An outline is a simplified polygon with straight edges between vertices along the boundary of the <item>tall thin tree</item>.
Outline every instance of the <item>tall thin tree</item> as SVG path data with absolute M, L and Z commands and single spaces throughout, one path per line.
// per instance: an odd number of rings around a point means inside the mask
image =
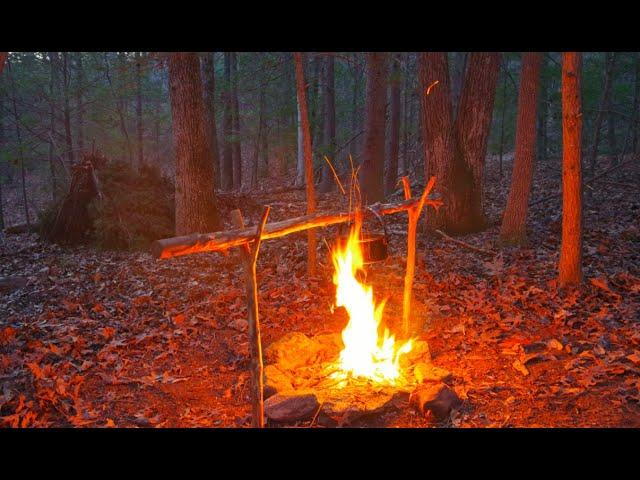
M 562 195 L 562 236 L 559 261 L 559 275 L 558 279 L 560 287 L 578 284 L 582 281 L 582 185 L 581 162 L 582 107 L 581 96 L 581 84 L 582 58 L 580 52 L 563 52 L 562 61 L 562 136 L 563 140 Z
M 297 98 L 299 108 L 299 118 L 302 130 L 304 155 L 305 161 L 305 170 L 307 210 L 307 214 L 313 213 L 316 208 L 316 203 L 313 176 L 312 153 L 312 144 L 307 101 L 302 54 L 299 51 L 294 53 Z M 308 275 L 315 275 L 316 269 L 316 237 L 314 228 L 307 231 L 308 239 L 308 244 L 307 267 Z
M 335 168 L 339 167 L 335 158 L 336 144 L 336 117 L 335 94 L 335 57 L 332 53 L 327 55 L 324 82 L 324 136 L 325 144 L 322 152 L 333 164 Z M 318 189 L 319 192 L 325 193 L 334 189 L 335 183 L 329 163 L 323 157 L 321 180 Z
M 204 81 L 204 93 L 205 113 L 208 130 L 209 139 L 211 147 L 211 161 L 213 169 L 214 181 L 214 188 L 220 187 L 220 167 L 217 137 L 216 115 L 215 102 L 215 52 L 210 52 L 205 54 L 202 60 L 202 66 Z
M 388 195 L 394 191 L 396 186 L 398 174 L 398 163 L 400 132 L 401 110 L 401 85 L 402 81 L 400 68 L 401 54 L 395 54 L 391 60 L 392 64 L 389 83 L 390 110 L 389 140 L 385 176 L 385 194 Z
M 542 53 L 528 52 L 522 54 L 522 62 L 517 111 L 515 155 L 510 189 L 500 231 L 500 237 L 503 242 L 510 244 L 520 244 L 526 241 L 526 221 L 534 169 L 536 136 L 536 122 Z
M 225 87 L 223 92 L 224 100 L 223 125 L 223 151 L 221 169 L 221 185 L 223 190 L 231 190 L 233 187 L 233 160 L 232 141 L 233 117 L 233 107 L 231 91 L 231 52 L 224 52 Z
M 233 185 L 235 189 L 240 189 L 242 185 L 242 166 L 240 120 L 240 116 L 238 92 L 238 69 L 237 52 L 231 52 L 231 90 L 232 100 L 233 122 L 233 141 L 232 145 L 233 155 Z

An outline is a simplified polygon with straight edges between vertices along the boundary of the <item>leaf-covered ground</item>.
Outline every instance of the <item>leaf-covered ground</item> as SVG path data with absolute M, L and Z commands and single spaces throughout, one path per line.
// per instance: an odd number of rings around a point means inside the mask
M 494 256 L 482 255 L 435 236 L 420 235 L 414 310 L 421 337 L 428 339 L 434 363 L 452 372 L 450 384 L 464 401 L 461 409 L 439 425 L 408 407 L 363 421 L 357 425 L 413 427 L 495 427 L 640 426 L 640 251 L 639 200 L 640 168 L 632 163 L 594 183 L 585 207 L 584 286 L 575 290 L 558 292 L 555 282 L 560 236 L 559 172 L 557 159 L 538 166 L 532 200 L 554 197 L 531 208 L 529 248 L 500 248 L 496 242 L 509 176 L 498 177 L 495 162 L 488 163 L 486 209 L 493 226 L 484 232 L 461 239 L 470 244 L 499 254 Z M 9 293 L 0 291 L 0 426 L 234 427 L 250 425 L 248 355 L 243 277 L 236 255 L 204 254 L 158 261 L 146 253 L 110 252 L 87 247 L 63 248 L 40 241 L 35 235 L 9 235 L 0 247 L 0 277 L 26 276 L 27 286 Z M 263 243 L 258 263 L 259 295 L 263 342 L 265 346 L 292 330 L 312 335 L 340 331 L 347 321 L 343 311 L 330 312 L 334 292 L 325 242 L 320 241 L 321 274 L 315 279 L 306 278 L 305 233 Z M 398 215 L 386 217 L 391 231 L 391 259 L 370 269 L 367 276 L 378 298 L 389 297 L 384 320 L 393 328 L 400 317 L 406 218 Z M 304 193 L 299 191 L 275 195 L 259 194 L 255 200 L 272 206 L 271 221 L 304 213 Z M 6 202 L 12 224 L 21 221 L 17 191 L 10 191 Z M 320 208 L 334 208 L 341 200 L 337 193 L 321 199 Z M 318 234 L 330 242 L 336 230 L 326 229 Z M 258 213 L 249 210 L 245 214 L 255 222 Z M 603 157 L 601 170 L 609 165 Z

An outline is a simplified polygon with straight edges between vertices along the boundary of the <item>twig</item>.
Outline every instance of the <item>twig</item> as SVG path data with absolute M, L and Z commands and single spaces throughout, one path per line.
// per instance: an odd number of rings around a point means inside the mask
M 456 244 L 466 248 L 473 251 L 486 255 L 495 256 L 496 253 L 476 247 L 465 242 L 455 239 L 438 229 L 434 230 L 444 238 Z

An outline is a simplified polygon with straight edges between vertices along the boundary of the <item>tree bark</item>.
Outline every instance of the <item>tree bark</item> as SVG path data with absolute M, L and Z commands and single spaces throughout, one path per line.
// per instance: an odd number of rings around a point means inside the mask
M 549 110 L 548 105 L 548 82 L 545 73 L 544 73 L 546 65 L 548 62 L 546 55 L 543 57 L 541 70 L 538 115 L 537 140 L 537 146 L 536 148 L 538 161 L 546 161 L 547 157 L 547 137 L 548 115 Z
M 233 155 L 232 146 L 233 108 L 231 90 L 231 52 L 224 52 L 225 70 L 225 78 L 224 105 L 223 128 L 223 152 L 221 170 L 221 184 L 223 190 L 231 190 L 233 187 Z
M 581 99 L 581 79 L 582 61 L 581 54 L 577 52 L 563 52 L 562 71 L 562 107 L 563 139 L 563 161 L 562 176 L 563 180 L 562 205 L 562 236 L 559 263 L 559 286 L 564 287 L 570 285 L 579 284 L 582 280 L 582 195 L 581 150 L 582 112 Z
M 460 233 L 469 233 L 481 230 L 485 227 L 483 207 L 484 166 L 486 157 L 487 143 L 490 130 L 500 62 L 500 54 L 493 52 L 473 52 L 470 56 L 467 72 L 460 100 L 459 110 L 454 124 L 457 140 L 456 160 L 454 179 L 454 188 L 460 201 L 457 205 L 453 231 Z
M 49 95 L 49 131 L 48 154 L 48 158 L 52 184 L 52 198 L 55 202 L 58 194 L 57 177 L 56 179 L 54 156 L 54 142 L 53 137 L 55 133 L 55 109 L 54 92 L 57 76 L 57 66 L 58 54 L 53 52 L 48 52 L 50 68 Z
M 205 114 L 208 135 L 211 148 L 211 163 L 213 168 L 214 184 L 214 189 L 218 189 L 220 185 L 219 150 L 218 152 L 217 133 L 215 111 L 215 55 L 213 51 L 204 55 L 202 61 L 202 65 L 204 81 L 204 92 Z
M 241 151 L 240 128 L 240 117 L 238 91 L 238 77 L 237 54 L 236 52 L 231 52 L 231 65 L 232 85 L 231 92 L 232 96 L 233 120 L 233 137 L 234 137 L 232 145 L 233 153 L 233 188 L 239 190 L 242 185 L 242 158 Z
M 70 112 L 69 95 L 70 73 L 68 58 L 68 52 L 62 52 L 63 68 L 62 70 L 63 80 L 64 116 L 65 137 L 67 150 L 67 158 L 70 165 L 74 164 L 73 139 L 72 141 L 71 123 Z
M 594 123 L 594 129 L 592 145 L 589 161 L 589 166 L 592 177 L 596 169 L 598 149 L 600 141 L 601 128 L 604 117 L 605 110 L 609 100 L 611 88 L 611 80 L 614 62 L 615 60 L 615 52 L 607 52 L 605 55 L 605 69 L 603 83 L 603 91 Z
M 17 90 L 15 82 L 14 73 L 11 68 L 11 64 L 9 62 L 9 68 L 11 81 L 12 93 L 11 97 L 12 103 L 12 108 L 14 117 L 14 121 L 16 129 L 16 137 L 17 139 L 20 165 L 21 181 L 23 203 L 27 226 L 30 231 L 31 225 L 30 214 L 28 205 L 26 187 L 26 178 L 25 169 L 24 152 L 21 132 L 20 123 L 20 118 L 17 109 L 17 104 L 16 100 Z
M 354 66 L 352 71 L 353 79 L 352 101 L 351 118 L 351 131 L 352 135 L 356 135 L 360 130 L 359 113 L 360 85 L 360 81 L 362 74 L 362 68 L 354 55 Z M 353 158 L 357 158 L 360 152 L 360 140 L 356 140 L 351 144 L 350 153 Z
M 335 76 L 334 72 L 335 62 L 335 58 L 333 54 L 328 54 L 326 61 L 326 65 L 324 83 L 324 135 L 323 135 L 325 143 L 323 146 L 322 170 L 321 179 L 318 189 L 319 192 L 324 193 L 334 190 L 336 185 L 331 168 L 324 158 L 325 155 L 333 165 L 335 169 L 339 168 L 335 155 L 336 149 L 335 86 Z
M 463 234 L 481 230 L 485 224 L 482 204 L 483 174 L 487 144 L 494 102 L 500 59 L 499 53 L 473 52 L 470 56 L 460 100 L 459 112 L 453 123 L 447 53 L 432 52 L 422 54 L 420 69 L 422 96 L 424 141 L 427 175 L 435 175 L 438 181 L 438 189 L 444 200 L 444 207 L 434 215 L 427 217 L 430 228 L 438 228 L 453 234 Z
M 76 121 L 77 143 L 79 152 L 83 152 L 84 148 L 84 121 L 83 117 L 84 111 L 83 97 L 84 81 L 84 72 L 82 58 L 82 52 L 76 52 L 75 56 L 76 70 L 76 92 L 75 90 L 77 112 L 76 113 Z
M 507 83 L 508 63 L 505 58 L 503 65 L 504 71 L 502 85 L 502 100 L 500 116 L 500 128 L 499 151 L 499 174 L 501 178 L 503 175 L 503 164 L 504 142 L 504 121 L 506 108 L 507 96 Z
M 523 244 L 526 240 L 526 224 L 528 207 L 534 170 L 535 156 L 537 110 L 542 54 L 535 52 L 527 52 L 522 54 L 522 63 L 518 102 L 518 114 L 516 128 L 516 140 L 514 164 L 510 190 L 500 232 L 501 241 L 510 244 Z
M 435 190 L 443 200 L 444 204 L 438 211 L 427 217 L 427 224 L 433 228 L 445 229 L 452 223 L 447 220 L 452 216 L 455 199 L 452 187 L 452 166 L 454 162 L 454 151 L 455 137 L 453 129 L 453 119 L 449 80 L 447 54 L 443 52 L 428 52 L 420 54 L 419 63 L 419 69 L 424 140 L 426 177 L 435 176 L 437 180 Z
M 385 174 L 385 195 L 388 195 L 396 189 L 398 174 L 398 166 L 399 146 L 401 111 L 401 73 L 400 64 L 401 58 L 399 53 L 393 56 L 390 80 L 390 120 L 387 168 Z
M 302 55 L 299 51 L 294 54 L 297 97 L 298 100 L 300 124 L 302 128 L 303 144 L 305 163 L 306 197 L 307 203 L 307 215 L 312 214 L 316 208 L 316 203 L 313 176 L 313 172 L 311 135 L 308 112 Z M 316 232 L 312 230 L 308 230 L 308 240 L 307 271 L 309 276 L 315 275 L 316 269 Z
M 174 142 L 176 155 L 175 214 L 176 234 L 181 235 L 196 232 L 218 230 L 220 226 L 215 196 L 213 192 L 213 170 L 211 162 L 211 155 L 202 100 L 203 96 L 198 55 L 192 52 L 172 53 L 169 59 L 169 78 Z
M 135 52 L 136 68 L 136 121 L 138 168 L 142 168 L 145 164 L 144 155 L 144 149 L 143 140 L 144 136 L 143 117 L 142 85 L 142 61 L 140 52 Z
M 635 52 L 635 57 L 634 62 L 635 68 L 634 91 L 632 111 L 631 122 L 631 126 L 633 134 L 632 139 L 632 152 L 635 153 L 639 152 L 638 145 L 638 118 L 640 105 L 640 52 Z
M 454 116 L 458 110 L 459 104 L 464 82 L 469 53 L 467 52 L 454 52 L 453 67 L 451 74 L 452 96 L 452 105 Z
M 363 205 L 382 201 L 384 197 L 384 181 L 385 132 L 387 63 L 387 55 L 382 52 L 371 52 L 366 54 L 367 59 L 366 66 L 366 103 L 363 160 L 360 167 L 359 176 L 359 182 Z

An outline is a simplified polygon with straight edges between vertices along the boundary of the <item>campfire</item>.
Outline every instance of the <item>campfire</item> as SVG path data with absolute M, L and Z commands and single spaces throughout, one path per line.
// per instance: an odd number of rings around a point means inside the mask
M 442 201 L 427 199 L 436 179 L 431 176 L 420 197 L 412 198 L 408 177 L 402 177 L 405 201 L 391 204 L 376 204 L 366 208 L 378 217 L 407 211 L 408 220 L 406 267 L 402 292 L 402 328 L 400 340 L 386 327 L 383 317 L 385 299 L 376 299 L 372 285 L 366 283 L 364 267 L 373 247 L 366 241 L 376 237 L 361 236 L 363 211 L 317 213 L 267 224 L 269 209 L 267 205 L 257 227 L 246 228 L 239 210 L 232 213 L 236 230 L 171 238 L 155 241 L 151 249 L 158 258 L 167 258 L 199 252 L 224 250 L 231 247 L 241 247 L 245 269 L 250 352 L 252 426 L 263 427 L 265 416 L 277 424 L 309 420 L 325 425 L 344 425 L 362 417 L 377 414 L 413 402 L 422 411 L 430 410 L 438 417 L 446 417 L 459 399 L 443 382 L 450 373 L 432 364 L 427 342 L 411 335 L 411 301 L 415 262 L 417 222 L 424 205 L 439 207 Z M 346 239 L 337 240 L 331 252 L 336 290 L 335 302 L 329 314 L 336 314 L 335 308 L 343 307 L 348 315 L 347 323 L 341 332 L 308 337 L 300 332 L 290 332 L 263 350 L 261 346 L 257 288 L 256 263 L 261 241 L 316 228 L 354 222 Z
M 359 218 L 351 230 L 345 245 L 337 244 L 332 253 L 332 259 L 335 270 L 333 281 L 336 286 L 336 307 L 345 307 L 349 316 L 349 321 L 341 335 L 344 346 L 336 363 L 337 370 L 331 376 L 344 381 L 340 384 L 346 383 L 350 377 L 360 377 L 365 378 L 376 384 L 395 385 L 406 383 L 406 376 L 399 364 L 400 357 L 411 351 L 413 341 L 398 342 L 386 327 L 382 336 L 379 331 L 385 304 L 384 300 L 377 304 L 374 299 L 372 286 L 361 283 L 356 275 L 364 269 L 363 253 L 359 242 L 362 223 Z
M 411 394 L 416 394 L 417 403 L 428 403 L 449 393 L 440 382 L 450 374 L 432 365 L 427 342 L 413 338 L 400 340 L 384 325 L 383 314 L 386 300 L 375 299 L 373 286 L 363 281 L 365 262 L 362 247 L 362 217 L 357 215 L 347 239 L 338 239 L 331 251 L 331 259 L 334 267 L 333 282 L 336 288 L 335 301 L 330 313 L 335 314 L 338 307 L 343 307 L 348 315 L 347 324 L 340 333 L 307 337 L 299 333 L 292 333 L 271 345 L 267 350 L 265 414 L 273 420 L 286 423 L 312 416 L 325 425 L 337 425 L 349 423 L 366 416 L 381 414 L 406 402 Z M 425 390 L 418 387 L 425 381 L 431 381 L 436 388 L 431 388 L 425 398 Z

